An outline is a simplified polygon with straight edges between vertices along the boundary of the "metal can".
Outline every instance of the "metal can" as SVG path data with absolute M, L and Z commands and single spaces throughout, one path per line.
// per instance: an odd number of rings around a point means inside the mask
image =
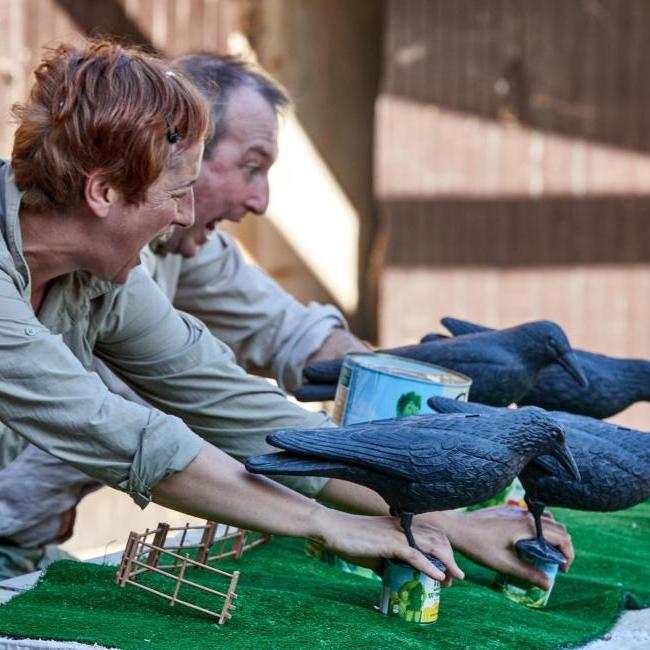
M 434 396 L 440 396 L 467 401 L 472 379 L 464 375 L 429 363 L 413 361 L 396 356 L 380 353 L 353 353 L 346 356 L 343 362 L 335 398 L 333 419 L 341 425 L 345 425 L 400 416 L 434 412 L 427 404 L 427 398 Z
M 427 399 L 432 396 L 442 396 L 467 401 L 471 379 L 459 373 L 430 364 L 381 353 L 354 353 L 346 355 L 343 362 L 335 398 L 333 419 L 341 425 L 422 413 L 435 413 L 427 404 Z M 345 572 L 375 579 L 376 575 L 370 570 L 347 562 L 325 549 L 316 550 L 307 542 L 306 553 Z
M 441 587 L 440 582 L 430 577 L 407 563 L 395 560 L 385 560 L 379 609 L 385 615 L 398 617 L 407 622 L 422 625 L 434 624 L 438 620 Z
M 547 604 L 551 594 L 559 568 L 567 560 L 557 548 L 553 547 L 544 540 L 523 540 L 516 544 L 518 556 L 524 561 L 533 565 L 548 576 L 551 583 L 550 588 L 546 590 L 536 586 L 524 580 L 502 574 L 498 574 L 495 580 L 494 587 L 509 599 L 532 608 L 544 608 Z

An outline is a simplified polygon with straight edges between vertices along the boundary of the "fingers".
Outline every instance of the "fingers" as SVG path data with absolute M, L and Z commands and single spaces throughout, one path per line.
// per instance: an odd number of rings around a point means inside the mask
M 309 402 L 328 401 L 333 400 L 336 392 L 336 383 L 331 384 L 305 384 L 301 386 L 295 391 L 294 395 L 297 400 L 303 402 Z
M 504 572 L 510 575 L 518 577 L 531 583 L 543 589 L 547 590 L 551 588 L 551 582 L 547 575 L 532 565 L 517 558 L 513 555 Z
M 442 532 L 437 529 L 432 529 L 424 533 L 419 533 L 416 537 L 416 539 L 424 540 L 424 543 L 417 542 L 419 547 L 429 554 L 434 556 L 444 564 L 446 568 L 446 579 L 442 584 L 451 583 L 452 578 L 464 579 L 464 573 L 460 568 L 456 562 L 452 548 L 446 536 Z
M 404 537 L 401 530 L 397 533 L 403 549 L 399 552 L 406 552 L 409 559 L 404 560 L 441 582 L 442 586 L 451 586 L 454 578 L 464 579 L 464 573 L 456 562 L 451 545 L 445 534 L 439 529 L 433 526 L 425 524 L 419 524 L 413 527 L 418 550 L 404 544 Z M 439 569 L 425 556 L 423 552 L 438 559 L 447 568 L 444 573 Z M 405 558 L 401 554 L 399 558 Z M 412 562 L 417 562 L 417 565 Z
M 433 553 L 447 568 L 446 574 L 449 579 L 453 578 L 464 579 L 465 575 L 456 562 L 450 547 L 449 551 L 436 549 Z
M 421 552 L 416 549 L 403 545 L 396 553 L 397 558 L 409 564 L 413 567 L 445 585 L 449 580 L 446 574 L 429 561 Z
M 315 383 L 332 383 L 336 386 L 342 363 L 341 359 L 336 360 L 326 361 L 318 361 L 305 367 L 303 371 L 303 375 L 308 382 Z
M 574 560 L 575 554 L 570 534 L 568 533 L 565 525 L 559 522 L 553 520 L 546 523 L 544 530 L 544 534 L 549 543 L 559 548 L 567 559 L 564 565 L 560 566 L 563 572 L 567 572 Z

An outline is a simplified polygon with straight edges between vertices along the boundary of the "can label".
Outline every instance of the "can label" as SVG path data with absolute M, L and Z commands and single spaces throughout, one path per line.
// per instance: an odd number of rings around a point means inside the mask
M 385 615 L 398 617 L 407 622 L 418 624 L 431 624 L 437 621 L 439 612 L 440 592 L 440 582 L 431 578 L 417 569 L 407 564 L 386 559 L 384 571 L 379 609 Z
M 507 497 L 506 504 L 511 505 L 518 506 L 523 508 L 526 507 L 525 496 L 525 490 L 519 479 L 515 477 L 515 479 L 511 485 L 511 489 Z
M 546 562 L 526 555 L 522 555 L 523 560 L 532 564 L 541 571 L 547 575 L 551 582 L 551 588 L 547 590 L 543 589 L 523 580 L 514 577 L 498 574 L 494 584 L 495 588 L 511 600 L 525 605 L 532 608 L 541 608 L 545 607 L 549 599 L 559 567 L 557 563 L 551 562 Z
M 441 396 L 467 401 L 471 380 L 459 373 L 427 363 L 414 361 L 380 353 L 347 355 L 343 363 L 336 392 L 333 417 L 338 424 L 344 425 L 422 413 L 434 413 L 427 404 L 428 397 Z
M 348 401 L 349 393 L 349 386 L 353 370 L 351 366 L 344 363 L 341 370 L 335 396 L 333 418 L 335 422 L 342 424 Z

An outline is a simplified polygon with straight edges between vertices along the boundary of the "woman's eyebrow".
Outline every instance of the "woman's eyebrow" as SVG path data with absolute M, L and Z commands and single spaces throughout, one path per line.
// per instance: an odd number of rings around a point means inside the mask
M 196 183 L 197 179 L 195 178 L 180 186 L 176 186 L 171 189 L 178 190 L 185 189 L 191 187 Z

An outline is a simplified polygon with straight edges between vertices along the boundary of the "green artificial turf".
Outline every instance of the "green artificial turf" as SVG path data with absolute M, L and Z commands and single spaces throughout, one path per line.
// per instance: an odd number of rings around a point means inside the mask
M 512 602 L 490 588 L 494 573 L 462 560 L 467 579 L 442 592 L 439 622 L 427 627 L 414 626 L 372 611 L 379 595 L 380 583 L 340 572 L 303 555 L 303 541 L 278 538 L 268 545 L 256 548 L 239 561 L 229 559 L 220 565 L 226 570 L 241 569 L 236 610 L 231 621 L 218 628 L 206 615 L 178 606 L 170 608 L 167 602 L 134 587 L 114 585 L 115 568 L 65 561 L 52 565 L 36 588 L 17 597 L 0 608 L 0 635 L 78 641 L 125 649 L 135 649 L 270 648 L 482 648 L 560 648 L 583 643 L 608 631 L 623 608 L 650 607 L 650 502 L 629 510 L 612 514 L 578 513 L 556 509 L 553 514 L 569 526 L 578 556 L 570 573 L 559 576 L 547 609 L 533 610 Z M 218 588 L 219 582 L 199 570 L 187 570 L 186 577 Z M 180 596 L 210 607 L 210 598 L 183 587 Z M 152 586 L 162 580 L 157 576 L 144 576 Z

